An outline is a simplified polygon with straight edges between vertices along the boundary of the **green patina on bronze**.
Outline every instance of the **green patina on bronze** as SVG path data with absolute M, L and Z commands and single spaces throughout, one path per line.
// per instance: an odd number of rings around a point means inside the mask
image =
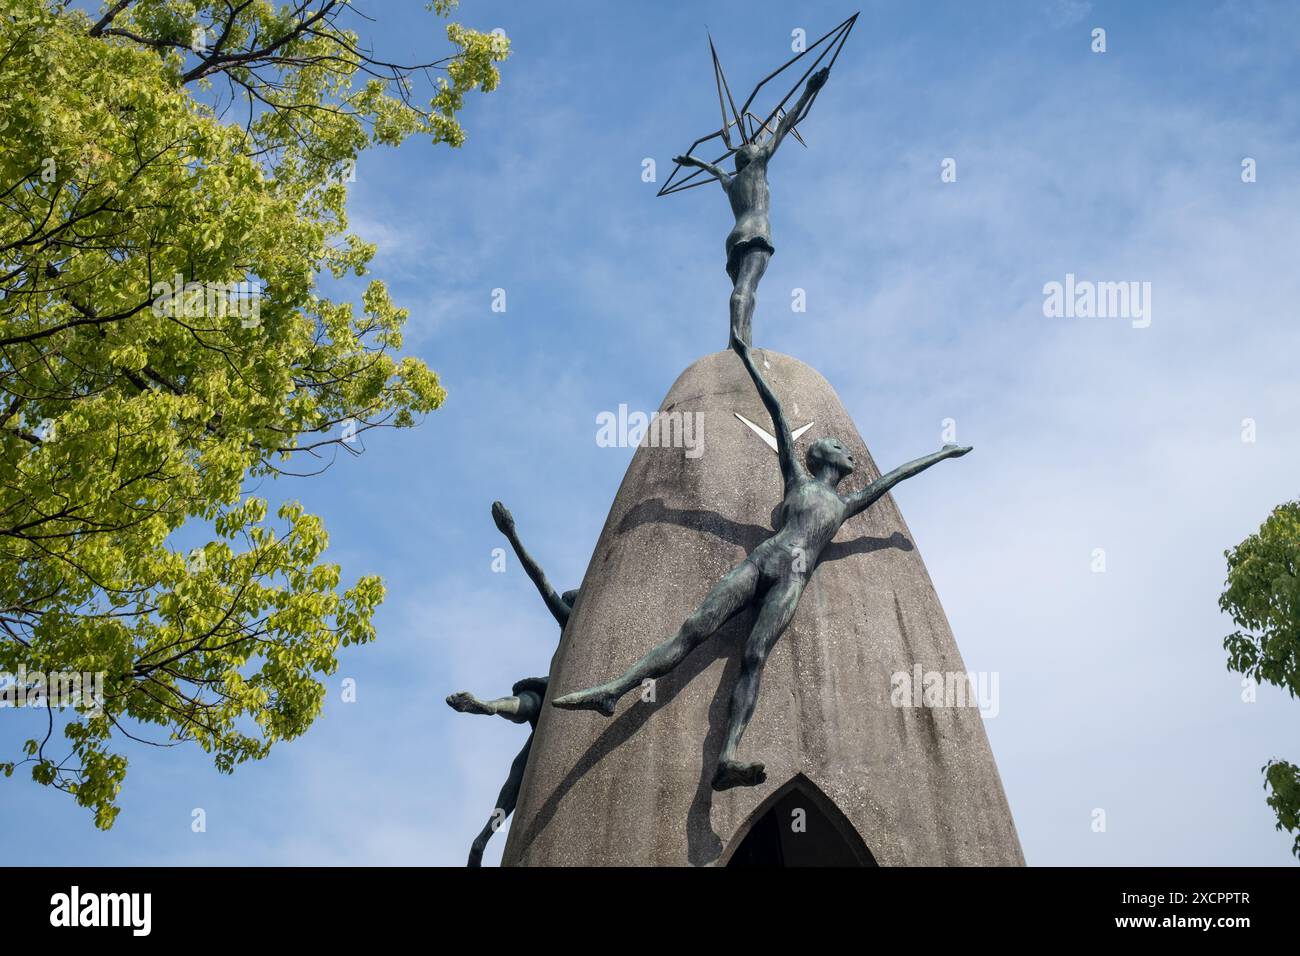
M 528 723 L 530 727 L 529 737 L 513 761 L 506 781 L 500 791 L 491 818 L 472 843 L 467 866 L 480 867 L 482 855 L 491 837 L 515 808 L 548 683 L 547 677 L 523 678 L 514 684 L 510 696 L 485 701 L 466 691 L 455 692 L 446 698 L 447 704 L 460 713 L 500 716 L 515 723 Z M 541 567 L 524 547 L 518 537 L 513 516 L 500 501 L 492 504 L 492 515 L 497 527 L 509 540 L 524 569 L 563 631 L 578 595 L 578 590 L 570 590 L 561 595 L 551 586 Z

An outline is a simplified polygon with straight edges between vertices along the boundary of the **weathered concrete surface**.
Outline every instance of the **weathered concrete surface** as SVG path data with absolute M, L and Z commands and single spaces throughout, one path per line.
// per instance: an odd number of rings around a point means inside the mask
M 914 671 L 966 671 L 930 579 L 891 496 L 844 525 L 813 577 L 794 619 L 768 660 L 756 713 L 742 744 L 740 758 L 766 762 L 768 783 L 715 794 L 710 788 L 741 644 L 754 619 L 748 611 L 695 651 L 673 674 L 658 681 L 655 703 L 629 693 L 613 718 L 552 708 L 551 697 L 609 679 L 677 629 L 714 582 L 769 533 L 781 486 L 776 455 L 733 412 L 771 431 L 771 424 L 738 357 L 728 351 L 702 357 L 675 382 L 660 411 L 703 413 L 704 454 L 691 460 L 679 448 L 639 447 L 611 509 L 553 664 L 547 698 L 504 855 L 505 865 L 707 865 L 723 863 L 747 830 L 755 809 L 800 773 L 813 782 L 846 816 L 881 865 L 1023 865 L 1015 829 L 977 708 L 896 707 L 891 704 L 891 674 Z M 860 465 L 840 490 L 856 490 L 879 473 L 831 385 L 813 369 L 787 356 L 756 349 L 757 358 L 796 426 L 817 422 L 798 442 L 800 453 L 816 438 L 833 434 L 850 447 Z M 943 462 L 914 481 L 959 481 L 964 462 Z

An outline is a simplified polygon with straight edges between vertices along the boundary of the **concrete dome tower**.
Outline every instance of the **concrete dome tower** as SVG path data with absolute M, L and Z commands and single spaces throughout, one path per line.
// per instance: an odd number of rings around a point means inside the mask
M 710 789 L 741 645 L 755 614 L 745 610 L 653 686 L 653 695 L 628 693 L 612 718 L 551 708 L 551 698 L 608 680 L 676 630 L 717 580 L 771 533 L 783 487 L 775 453 L 739 415 L 768 432 L 772 424 L 737 354 L 727 350 L 701 358 L 680 376 L 661 405 L 661 424 L 689 414 L 703 429 L 700 455 L 666 441 L 637 448 L 585 574 L 581 593 L 553 661 L 548 691 L 504 854 L 504 865 L 1022 865 L 1021 848 L 977 707 L 917 705 L 920 699 L 895 693 L 895 674 L 965 674 L 965 667 L 919 552 L 890 495 L 844 524 L 812 576 L 793 619 L 766 662 L 757 709 L 741 746 L 742 756 L 766 763 L 767 783 L 717 792 Z M 821 436 L 839 437 L 861 464 L 840 490 L 856 489 L 879 474 L 859 434 L 831 385 L 809 366 L 776 352 L 753 352 L 795 427 L 813 423 L 798 439 L 799 453 Z M 953 463 L 918 480 L 954 481 Z

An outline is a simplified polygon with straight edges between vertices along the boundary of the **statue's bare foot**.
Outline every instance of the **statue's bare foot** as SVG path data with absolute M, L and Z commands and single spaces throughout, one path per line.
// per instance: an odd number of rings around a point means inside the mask
M 594 710 L 609 718 L 614 714 L 618 697 L 602 685 L 590 689 L 569 694 L 553 699 L 552 703 L 555 707 L 568 710 Z
M 492 715 L 496 712 L 489 706 L 466 691 L 450 694 L 445 700 L 448 705 L 458 712 L 481 715 Z
M 727 759 L 720 761 L 712 782 L 712 788 L 716 791 L 722 791 L 739 786 L 755 786 L 766 782 L 765 765 L 760 762 L 746 763 Z

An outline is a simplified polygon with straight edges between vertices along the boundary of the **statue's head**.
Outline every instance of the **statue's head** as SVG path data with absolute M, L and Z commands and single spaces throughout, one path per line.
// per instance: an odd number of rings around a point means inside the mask
M 572 611 L 579 594 L 579 589 L 574 589 L 563 592 L 560 597 L 561 601 Z
M 810 446 L 806 455 L 807 466 L 814 475 L 820 473 L 824 467 L 829 467 L 836 473 L 835 480 L 837 482 L 853 472 L 854 466 L 853 456 L 839 440 L 831 437 L 824 437 L 819 439 Z
M 735 153 L 735 164 L 737 173 L 739 173 L 761 154 L 762 149 L 761 145 L 754 143 L 746 143 L 738 148 Z

